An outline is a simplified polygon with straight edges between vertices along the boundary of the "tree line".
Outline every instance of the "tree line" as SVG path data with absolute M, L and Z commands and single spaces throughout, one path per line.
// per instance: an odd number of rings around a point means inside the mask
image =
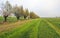
M 39 16 L 35 14 L 35 13 L 30 11 L 30 13 L 28 9 L 24 9 L 23 6 L 19 6 L 15 5 L 17 6 L 13 6 L 8 2 L 10 1 L 6 1 L 6 3 L 2 6 L 1 10 L 2 8 L 3 14 L 2 14 L 4 18 L 5 23 L 7 21 L 7 17 L 11 14 L 14 14 L 16 17 L 18 21 L 20 17 L 23 16 L 25 20 L 27 18 L 30 19 L 28 18 L 32 19 L 39 18 Z

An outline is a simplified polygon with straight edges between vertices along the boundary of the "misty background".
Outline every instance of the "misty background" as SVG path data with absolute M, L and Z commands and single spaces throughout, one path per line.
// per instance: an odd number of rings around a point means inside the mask
M 60 17 L 60 0 L 0 0 L 0 7 L 3 6 L 1 4 L 7 2 L 5 1 L 9 1 L 13 7 L 14 6 L 17 4 L 18 6 L 22 6 L 21 5 L 25 8 L 27 8 L 31 11 L 34 11 L 38 16 L 43 17 Z M 2 15 L 2 14 L 0 10 L 0 15 Z M 1 7 L 0 9 L 1 10 Z

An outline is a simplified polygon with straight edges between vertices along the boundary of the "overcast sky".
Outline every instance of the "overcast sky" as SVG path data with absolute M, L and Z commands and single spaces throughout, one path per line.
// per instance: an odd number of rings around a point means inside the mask
M 10 2 L 13 6 L 16 5 L 16 4 L 20 6 L 23 5 L 24 8 L 27 8 L 31 11 L 33 11 L 38 15 L 42 17 L 57 17 L 55 16 L 60 17 L 60 0 L 9 0 L 7 1 L 11 1 Z M 0 5 L 3 1 L 4 4 L 7 0 L 0 0 Z

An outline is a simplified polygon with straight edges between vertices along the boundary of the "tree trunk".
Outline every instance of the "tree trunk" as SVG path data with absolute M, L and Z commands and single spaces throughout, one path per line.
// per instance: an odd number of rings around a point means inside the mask
M 4 16 L 4 22 L 8 21 L 7 20 L 7 17 L 9 16 Z
M 19 17 L 17 17 L 17 20 L 19 20 Z
M 24 16 L 24 19 L 26 19 L 26 16 Z

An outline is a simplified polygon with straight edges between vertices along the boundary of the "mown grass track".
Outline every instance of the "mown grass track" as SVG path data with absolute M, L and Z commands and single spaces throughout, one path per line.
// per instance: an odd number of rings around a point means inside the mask
M 60 29 L 60 18 L 47 18 L 49 19 L 45 19 Z
M 44 20 L 48 23 L 46 24 L 50 24 L 48 25 L 53 28 L 56 32 L 57 33 L 60 35 L 60 30 L 57 26 L 46 20 Z
M 56 32 L 50 25 L 49 27 L 49 23 L 48 25 L 47 21 L 43 20 L 40 22 L 39 29 L 39 37 L 37 38 L 60 38 L 60 35 L 57 33 Z
M 26 24 L 26 26 L 24 25 L 24 27 L 21 28 L 20 30 L 16 31 L 16 33 L 14 33 L 11 36 L 9 36 L 9 38 L 28 38 L 29 37 L 29 34 L 25 35 L 27 31 L 29 32 L 29 29 L 31 31 L 30 29 L 32 29 L 35 26 L 34 24 L 36 24 L 38 22 L 38 20 L 35 21 L 34 19 L 32 22 Z M 17 36 L 16 35 L 17 35 Z M 15 37 L 16 36 L 16 37 Z
M 14 30 L 12 32 L 10 31 L 10 32 L 6 32 L 6 33 L 4 33 L 4 34 L 0 35 L 1 38 L 13 38 L 14 36 L 16 38 L 20 36 L 20 33 L 22 32 L 22 34 L 29 30 L 29 28 L 33 26 L 33 24 L 36 24 L 38 22 L 34 20 L 32 22 L 29 22 L 23 25 L 23 26 Z M 15 36 L 16 36 L 16 37 Z
M 49 21 L 45 19 L 32 19 L 32 20 L 20 25 L 20 24 L 17 23 L 18 27 L 14 27 L 16 28 L 11 30 L 13 31 L 3 31 L 3 34 L 0 34 L 0 38 L 60 38 L 60 30 L 59 32 L 60 29 L 54 25 L 54 24 Z M 21 27 L 20 28 L 20 26 L 21 26 Z M 58 29 L 58 30 L 57 31 L 57 29 Z

